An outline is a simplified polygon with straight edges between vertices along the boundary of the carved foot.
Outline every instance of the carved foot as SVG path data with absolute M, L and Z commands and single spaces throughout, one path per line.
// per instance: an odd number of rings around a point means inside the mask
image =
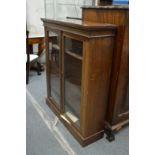
M 106 129 L 105 131 L 106 135 L 106 139 L 110 142 L 114 141 L 115 139 L 115 137 L 113 131 L 109 130 L 111 129 Z

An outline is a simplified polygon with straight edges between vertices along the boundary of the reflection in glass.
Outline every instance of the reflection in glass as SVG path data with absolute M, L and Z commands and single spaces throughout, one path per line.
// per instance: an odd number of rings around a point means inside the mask
M 54 32 L 49 32 L 49 47 L 50 67 L 51 65 L 50 70 L 51 86 L 51 96 L 53 100 L 54 100 L 58 107 L 60 107 L 60 48 L 59 44 L 60 40 L 59 42 L 60 37 L 59 34 L 53 33 Z
M 82 65 L 82 42 L 68 38 L 65 37 L 65 43 L 64 62 L 64 69 L 65 75 L 64 79 L 65 83 L 64 82 L 65 92 L 65 112 L 66 114 L 72 121 L 74 123 L 78 126 L 80 125 L 80 109 L 81 91 L 81 83 Z

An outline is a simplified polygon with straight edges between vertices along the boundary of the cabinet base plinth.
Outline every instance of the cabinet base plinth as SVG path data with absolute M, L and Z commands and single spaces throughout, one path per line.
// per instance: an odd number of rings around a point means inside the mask
M 65 126 L 70 132 L 74 137 L 80 144 L 80 145 L 84 147 L 100 139 L 104 136 L 104 130 L 98 132 L 94 134 L 89 136 L 90 137 L 83 137 L 80 133 L 77 128 L 61 117 L 61 112 L 59 110 L 51 100 L 52 99 L 46 98 L 46 102 L 49 107 L 56 115 Z

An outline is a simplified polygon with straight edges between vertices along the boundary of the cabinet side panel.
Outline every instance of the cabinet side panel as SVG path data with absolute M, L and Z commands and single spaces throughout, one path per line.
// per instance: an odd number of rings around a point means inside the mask
M 108 100 L 109 90 L 110 81 L 111 77 L 111 70 L 112 66 L 113 50 L 114 38 L 110 37 L 106 37 L 108 38 L 101 38 L 91 39 L 88 43 L 87 41 L 87 46 L 84 48 L 88 48 L 85 50 L 84 65 L 84 87 L 83 94 L 84 94 L 82 103 L 83 107 L 82 111 L 83 115 L 83 136 L 86 137 L 96 133 L 102 131 L 104 127 L 104 121 L 106 108 Z
M 129 26 L 127 23 L 127 26 L 125 30 L 124 39 L 123 47 L 122 52 L 120 64 L 119 74 L 118 79 L 117 91 L 116 92 L 115 109 L 114 114 L 115 116 L 113 121 L 114 123 L 119 122 L 123 120 L 128 118 L 129 116 L 129 112 L 128 114 L 129 108 Z

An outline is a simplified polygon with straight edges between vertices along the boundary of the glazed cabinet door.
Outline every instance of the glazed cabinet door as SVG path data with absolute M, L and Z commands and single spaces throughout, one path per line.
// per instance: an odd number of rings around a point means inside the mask
M 63 87 L 64 93 L 64 113 L 65 115 L 74 125 L 75 126 L 79 128 L 80 126 L 80 115 L 81 97 L 82 78 L 82 68 L 83 50 L 83 42 L 75 37 L 76 38 L 64 34 L 63 37 L 63 50 L 63 71 L 64 75 L 63 79 L 63 83 L 64 89 Z
M 47 78 L 48 86 L 48 90 L 47 88 L 48 94 L 48 96 L 52 101 L 55 105 L 56 107 L 60 109 L 61 105 L 61 49 L 60 51 L 61 43 L 60 45 L 61 39 L 61 33 L 58 31 L 53 30 L 49 30 L 48 32 L 47 30 L 47 36 L 48 34 L 47 41 L 48 45 L 47 46 L 47 53 L 46 57 L 47 65 L 47 74 L 48 80 Z

